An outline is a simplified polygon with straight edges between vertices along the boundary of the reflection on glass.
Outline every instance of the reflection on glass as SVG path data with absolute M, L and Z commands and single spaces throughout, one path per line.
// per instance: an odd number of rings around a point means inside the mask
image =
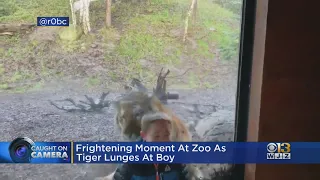
M 124 0 L 94 0 L 90 1 L 42 0 L 6 0 L 0 13 L 0 23 L 5 25 L 0 27 L 1 38 L 0 45 L 0 117 L 0 132 L 1 141 L 9 141 L 21 135 L 27 136 L 37 141 L 120 141 L 123 137 L 114 122 L 115 110 L 109 104 L 126 92 L 137 89 L 143 92 L 152 92 L 153 87 L 157 95 L 186 125 L 192 136 L 192 141 L 233 141 L 234 132 L 240 32 L 242 1 L 238 0 Z M 20 170 L 13 173 L 12 166 L 1 164 L 4 173 L 0 174 L 0 179 L 18 179 L 24 177 L 34 179 L 63 179 L 77 177 L 81 179 L 91 179 L 104 176 L 115 170 L 115 165 L 62 165 L 24 166 L 16 165 Z M 206 178 L 213 178 L 210 174 L 227 166 L 216 164 L 204 164 L 199 166 Z M 60 26 L 47 19 L 37 22 L 37 17 L 69 17 L 69 26 Z M 157 80 L 162 68 L 163 76 L 158 84 L 166 89 L 156 88 Z M 38 23 L 48 23 L 40 27 Z M 136 135 L 140 130 L 135 130 Z M 165 74 L 169 70 L 169 74 Z

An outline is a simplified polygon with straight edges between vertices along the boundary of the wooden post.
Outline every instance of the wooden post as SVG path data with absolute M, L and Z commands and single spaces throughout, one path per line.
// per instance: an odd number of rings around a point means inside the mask
M 191 15 L 193 11 L 195 6 L 196 0 L 192 0 L 189 10 L 187 14 L 187 16 L 185 20 L 185 26 L 183 38 L 183 42 L 185 42 L 187 37 L 188 29 L 189 22 L 189 18 Z
M 111 27 L 111 8 L 112 0 L 106 0 L 106 25 L 107 27 Z

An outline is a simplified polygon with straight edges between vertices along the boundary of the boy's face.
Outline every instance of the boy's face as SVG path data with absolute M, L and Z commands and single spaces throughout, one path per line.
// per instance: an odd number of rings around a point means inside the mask
M 141 135 L 143 139 L 147 142 L 169 142 L 170 140 L 170 134 L 169 130 L 170 128 L 170 124 L 168 121 L 164 120 L 155 120 L 155 121 L 151 123 L 147 132 L 141 132 Z

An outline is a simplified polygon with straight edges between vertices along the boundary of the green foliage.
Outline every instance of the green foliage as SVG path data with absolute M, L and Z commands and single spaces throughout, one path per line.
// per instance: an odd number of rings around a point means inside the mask
M 72 41 L 78 40 L 81 36 L 83 32 L 82 33 L 82 29 L 78 26 L 68 26 L 70 27 L 66 27 L 60 30 L 62 31 L 59 32 L 59 36 L 61 40 Z
M 151 4 L 123 2 L 119 4 L 114 3 L 112 8 L 113 28 L 104 28 L 103 24 L 105 20 L 105 1 L 96 1 L 91 4 L 90 16 L 93 33 L 82 37 L 70 43 L 60 40 L 55 41 L 55 46 L 48 46 L 63 55 L 74 53 L 85 52 L 92 43 L 98 41 L 104 49 L 106 63 L 117 66 L 108 72 L 113 80 L 123 79 L 123 75 L 129 79 L 133 75 L 144 77 L 148 76 L 154 78 L 154 72 L 148 72 L 144 66 L 143 62 L 154 67 L 164 63 L 178 68 L 196 65 L 200 69 L 205 59 L 209 61 L 215 58 L 215 52 L 219 51 L 219 58 L 223 60 L 234 60 L 238 53 L 240 30 L 239 10 L 241 9 L 241 0 L 228 0 L 198 1 L 198 11 L 195 25 L 190 18 L 188 34 L 192 42 L 192 49 L 182 43 L 182 35 L 186 14 L 190 5 L 190 0 L 150 0 Z M 51 74 L 46 64 L 52 59 L 43 59 L 41 52 L 50 54 L 51 50 L 41 51 L 41 43 L 35 42 L 21 42 L 19 36 L 5 38 L 5 43 L 11 45 L 4 49 L 0 49 L 0 55 L 11 62 L 0 62 L 0 74 L 7 78 L 0 80 L 3 89 L 7 87 L 7 83 L 23 80 L 36 74 Z M 26 22 L 35 23 L 38 16 L 70 16 L 69 0 L 0 0 L 0 22 Z M 209 83 L 198 83 L 202 80 L 195 74 L 190 74 L 189 78 L 190 86 L 196 87 L 202 84 L 209 87 Z M 34 69 L 30 66 L 18 66 L 26 69 L 15 69 L 16 64 L 28 64 L 29 59 L 37 59 L 35 66 L 41 66 Z M 100 83 L 100 77 L 90 77 L 87 83 L 90 87 Z M 68 32 L 65 37 L 72 37 Z M 1 64 L 5 64 L 6 70 Z
M 9 16 L 13 14 L 14 14 L 15 11 L 17 11 L 17 7 L 13 1 L 1 0 L 0 1 L 0 5 L 1 3 L 0 10 L 0 17 Z
M 102 37 L 103 42 L 107 42 L 105 43 L 112 41 L 110 42 L 115 42 L 118 38 L 120 36 L 116 29 L 114 28 L 102 28 L 99 32 L 99 33 Z
M 36 21 L 37 17 L 42 16 L 69 16 L 70 12 L 70 10 L 69 1 L 65 0 L 56 0 L 52 1 L 48 0 L 1 0 L 0 3 L 1 4 L 0 9 L 0 22 L 15 22 L 32 23 L 36 23 Z
M 133 63 L 137 61 L 138 60 L 145 58 L 156 59 L 161 63 L 171 63 L 178 62 L 179 55 L 181 52 L 177 49 L 176 48 L 172 54 L 166 54 L 166 49 L 167 45 L 172 45 L 171 40 L 168 38 L 160 38 L 144 32 L 133 31 L 129 31 L 121 38 L 120 43 L 117 50 L 120 55 L 130 60 L 129 63 Z
M 4 90 L 9 88 L 7 87 L 9 87 L 7 83 L 0 83 L 0 90 Z
M 241 0 L 213 0 L 213 4 L 214 3 L 221 5 L 222 7 L 227 9 L 238 15 L 240 15 L 242 9 L 242 5 L 243 1 Z
M 241 33 L 237 34 L 230 32 L 225 32 L 225 36 L 223 37 L 229 37 L 227 38 L 221 38 L 220 48 L 220 52 L 222 56 L 225 60 L 229 60 L 237 56 L 238 56 L 239 52 L 239 38 L 240 34 Z
M 99 78 L 94 76 L 92 78 L 91 76 L 88 80 L 86 85 L 89 87 L 93 87 L 99 85 L 101 82 Z
M 155 3 L 153 0 L 152 5 L 146 7 L 143 5 L 126 3 L 121 4 L 116 8 L 115 13 L 122 12 L 117 20 L 122 21 L 127 25 L 124 27 L 125 31 L 122 34 L 117 47 L 116 48 L 116 53 L 126 61 L 124 62 L 128 65 L 128 69 L 132 69 L 134 72 L 141 71 L 141 65 L 139 60 L 146 59 L 154 63 L 165 64 L 175 64 L 179 63 L 181 53 L 181 48 L 182 46 L 178 40 L 165 36 L 166 31 L 178 26 L 180 22 L 178 16 L 172 16 L 169 11 L 170 9 L 167 4 Z M 130 4 L 130 8 L 126 11 L 120 10 L 124 8 Z
M 199 18 L 198 23 L 201 28 L 199 32 L 198 31 L 196 36 L 204 37 L 202 36 L 207 35 L 208 37 L 202 39 L 208 44 L 213 43 L 217 45 L 219 49 L 221 56 L 222 60 L 228 60 L 233 59 L 238 56 L 238 52 L 240 32 L 240 23 L 237 19 L 238 15 L 236 15 L 230 11 L 227 10 L 219 5 L 210 2 L 204 1 L 200 1 L 198 7 L 199 14 Z M 208 52 L 205 48 L 204 51 Z
M 191 72 L 188 77 L 189 85 L 190 88 L 195 88 L 199 87 L 199 80 L 197 76 L 192 72 Z
M 215 55 L 211 52 L 210 51 L 209 43 L 206 41 L 202 39 L 201 39 L 197 41 L 198 47 L 197 52 L 196 50 L 196 55 L 199 56 L 200 54 L 200 57 L 204 57 L 213 58 L 214 56 Z
M 2 64 L 0 64 L 0 75 L 4 74 L 5 70 L 4 65 Z

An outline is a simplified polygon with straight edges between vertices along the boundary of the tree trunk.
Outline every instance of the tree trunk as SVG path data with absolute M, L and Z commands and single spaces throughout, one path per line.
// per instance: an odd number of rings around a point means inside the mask
M 106 0 L 106 25 L 107 27 L 111 27 L 111 8 L 112 0 Z
M 82 9 L 80 9 L 80 20 L 81 18 L 83 28 L 84 34 L 88 34 L 89 32 L 89 28 L 88 23 L 90 23 L 86 20 L 88 20 L 87 16 L 88 18 L 88 11 L 87 9 L 89 8 L 89 4 L 87 4 L 91 1 L 87 0 L 81 0 L 82 4 Z
M 198 2 L 198 0 L 195 0 L 195 2 L 193 12 L 193 25 L 197 24 L 196 23 L 197 17 L 198 6 L 197 8 Z
M 75 28 L 76 25 L 76 17 L 75 10 L 73 4 L 74 6 L 74 0 L 70 0 L 71 13 L 72 17 L 72 22 L 74 23 L 72 23 Z
M 196 4 L 196 0 L 192 0 L 189 10 L 187 14 L 187 16 L 185 20 L 185 29 L 184 31 L 183 42 L 187 41 L 186 40 L 186 39 L 188 31 L 189 19 L 191 15 L 194 10 L 195 4 Z
M 86 24 L 87 32 L 91 32 L 90 17 L 90 0 L 86 0 L 85 16 L 84 19 L 85 17 L 84 21 Z

